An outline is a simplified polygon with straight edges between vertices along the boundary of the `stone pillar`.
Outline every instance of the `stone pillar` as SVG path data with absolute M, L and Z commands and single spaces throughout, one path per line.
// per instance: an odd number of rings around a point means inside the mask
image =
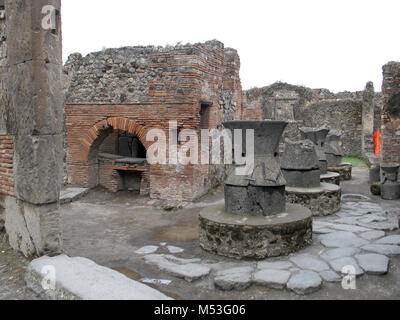
M 14 197 L 7 197 L 5 202 L 6 220 L 6 228 L 11 246 L 27 256 L 60 252 L 61 245 L 60 221 L 58 204 L 62 178 L 63 144 L 63 99 L 61 83 L 62 58 L 60 9 L 62 0 L 6 0 L 5 6 L 8 29 L 7 39 L 9 70 L 7 82 L 8 95 L 7 118 L 8 134 L 14 137 Z
M 374 151 L 373 137 L 374 131 L 373 133 L 374 127 L 374 98 L 375 94 L 374 87 L 372 82 L 368 82 L 365 89 L 363 94 L 362 113 L 362 153 L 363 155 L 375 152 Z
M 400 163 L 400 62 L 390 62 L 383 67 L 383 84 L 382 88 L 383 100 L 382 118 L 381 137 L 381 158 L 382 162 L 391 162 Z

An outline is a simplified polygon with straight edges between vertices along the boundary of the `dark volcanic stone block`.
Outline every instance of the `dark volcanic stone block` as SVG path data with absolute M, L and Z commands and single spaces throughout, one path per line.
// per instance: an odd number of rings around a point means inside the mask
M 311 140 L 303 140 L 294 142 L 286 138 L 285 143 L 285 150 L 280 159 L 281 167 L 283 169 L 305 170 L 309 170 L 318 168 L 318 160 L 316 152 L 316 148 L 314 144 Z
M 309 188 L 318 187 L 320 186 L 320 175 L 321 173 L 319 169 L 309 170 L 304 171 L 298 170 L 288 170 L 282 169 L 283 174 L 287 182 L 286 186 L 293 187 Z
M 285 211 L 285 186 L 272 187 L 256 186 L 249 186 L 245 187 L 237 186 L 225 185 L 225 207 L 228 212 L 234 213 L 239 215 L 264 216 L 268 216 L 283 212 Z
M 299 205 L 294 205 L 290 204 L 282 214 L 266 217 L 260 217 L 248 216 L 247 219 L 241 219 L 236 215 L 225 211 L 222 205 L 208 207 L 202 210 L 199 217 L 200 221 L 199 236 L 200 244 L 203 249 L 209 252 L 228 257 L 240 259 L 246 258 L 261 259 L 289 254 L 304 248 L 312 243 L 312 216 L 310 210 Z
M 336 155 L 332 154 L 326 153 L 326 155 L 328 166 L 333 166 L 340 165 L 342 161 L 343 157 L 341 156 Z
M 369 172 L 369 179 L 371 183 L 376 182 L 380 182 L 380 176 L 381 172 L 380 165 L 372 165 Z

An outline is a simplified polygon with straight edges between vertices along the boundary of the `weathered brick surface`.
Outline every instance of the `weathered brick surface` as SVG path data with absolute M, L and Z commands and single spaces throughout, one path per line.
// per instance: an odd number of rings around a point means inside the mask
M 65 66 L 64 71 L 68 83 L 66 113 L 66 125 L 68 145 L 67 156 L 68 179 L 73 184 L 94 188 L 99 182 L 99 173 L 103 184 L 109 184 L 111 190 L 116 190 L 119 182 L 117 177 L 112 172 L 104 173 L 111 168 L 103 163 L 99 166 L 97 156 L 101 144 L 101 152 L 111 152 L 114 148 L 111 133 L 116 130 L 128 132 L 137 136 L 147 150 L 150 144 L 145 138 L 149 129 L 157 128 L 164 130 L 168 142 L 169 136 L 169 121 L 177 121 L 178 130 L 193 129 L 200 133 L 201 128 L 220 128 L 223 121 L 241 118 L 242 93 L 239 74 L 240 64 L 239 56 L 235 50 L 226 48 L 219 41 L 210 41 L 205 43 L 172 47 L 133 47 L 107 50 L 90 54 L 83 59 L 77 54 L 72 55 Z M 168 165 L 151 165 L 143 175 L 141 193 L 149 192 L 151 197 L 172 201 L 190 201 L 204 194 L 210 188 L 221 182 L 223 178 L 223 166 L 190 165 L 184 166 Z M 200 115 L 202 103 L 208 105 L 205 118 Z
M 400 162 L 400 62 L 390 62 L 383 67 L 383 83 L 382 90 L 383 98 L 382 121 L 382 133 L 381 156 L 383 162 Z
M 14 186 L 13 167 L 14 147 L 13 136 L 0 136 L 0 193 L 8 195 L 14 195 Z

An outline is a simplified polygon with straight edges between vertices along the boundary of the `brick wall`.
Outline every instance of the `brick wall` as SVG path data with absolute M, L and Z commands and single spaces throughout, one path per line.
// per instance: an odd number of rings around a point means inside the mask
M 177 121 L 178 131 L 186 129 L 195 129 L 200 137 L 201 121 L 200 112 L 202 104 L 208 104 L 207 119 L 203 124 L 209 128 L 220 128 L 223 121 L 241 118 L 242 92 L 239 74 L 240 60 L 236 50 L 226 48 L 217 40 L 200 44 L 170 47 L 133 47 L 107 50 L 90 54 L 84 58 L 74 54 L 66 64 L 64 70 L 68 83 L 66 113 L 66 125 L 68 145 L 67 156 L 67 164 L 69 180 L 72 184 L 94 188 L 99 182 L 99 170 L 97 156 L 101 144 L 106 138 L 116 130 L 127 131 L 138 136 L 145 148 L 149 148 L 149 143 L 145 140 L 146 132 L 150 129 L 156 128 L 164 130 L 168 142 L 169 136 L 169 121 Z M 151 197 L 173 201 L 190 201 L 206 193 L 210 188 L 223 181 L 224 166 L 180 165 L 151 165 L 148 171 L 143 175 L 141 193 L 149 191 Z
M 0 194 L 14 195 L 14 189 L 13 168 L 13 161 L 14 151 L 13 136 L 0 136 Z
M 383 67 L 383 83 L 382 90 L 383 98 L 382 121 L 382 133 L 381 156 L 383 162 L 400 162 L 400 62 L 390 62 Z

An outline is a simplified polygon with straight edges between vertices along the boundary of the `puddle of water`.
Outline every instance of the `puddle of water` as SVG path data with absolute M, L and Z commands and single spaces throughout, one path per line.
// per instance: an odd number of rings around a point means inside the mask
M 370 200 L 370 198 L 364 195 L 358 194 L 346 194 L 342 196 L 342 200 L 362 200 L 360 201 Z
M 143 279 L 143 276 L 135 271 L 128 268 L 122 267 L 114 267 L 112 269 L 123 274 L 127 277 L 131 279 L 143 283 L 139 280 Z M 157 285 L 149 283 L 144 284 L 150 287 L 151 287 L 176 300 L 183 300 L 183 298 L 177 294 L 160 289 Z
M 151 239 L 156 241 L 165 242 L 181 242 L 197 240 L 199 237 L 198 226 L 192 224 L 178 223 L 178 224 L 160 227 L 154 230 L 151 235 Z

